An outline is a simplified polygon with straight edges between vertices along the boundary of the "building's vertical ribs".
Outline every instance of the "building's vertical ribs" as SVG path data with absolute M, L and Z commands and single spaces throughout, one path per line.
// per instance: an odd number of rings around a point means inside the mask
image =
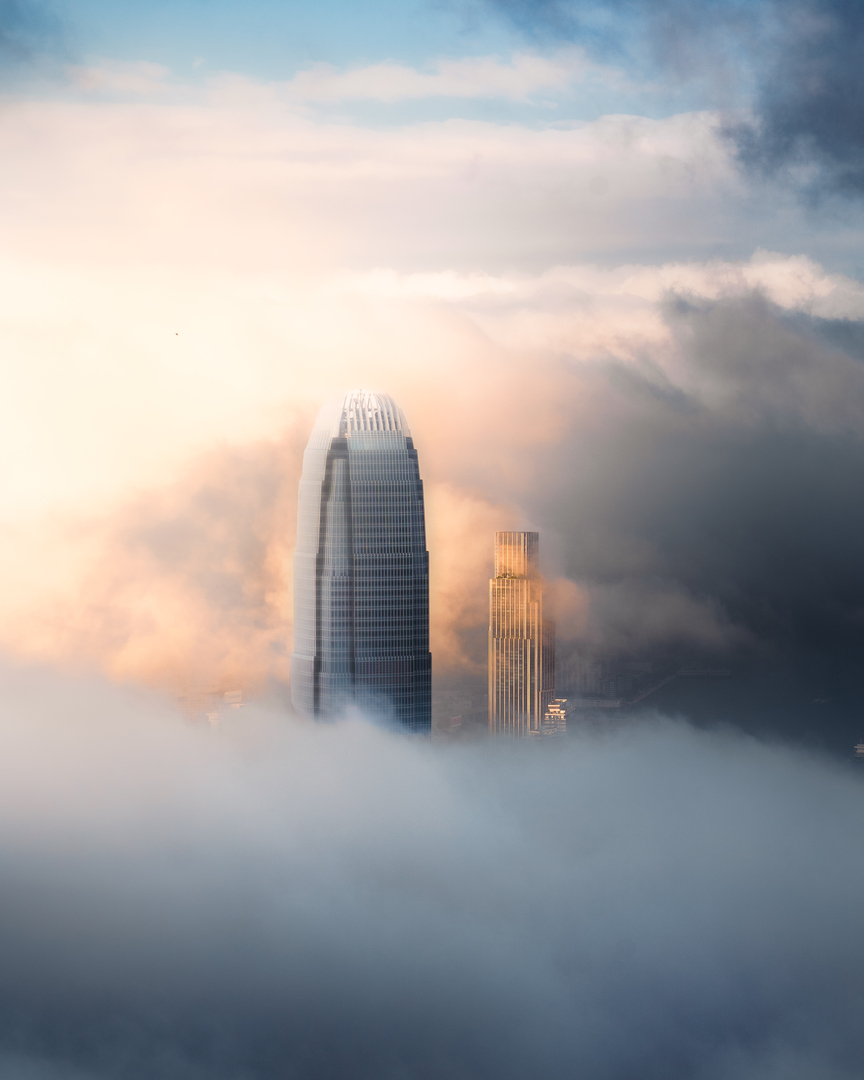
M 495 575 L 490 582 L 489 652 L 488 659 L 489 695 L 489 725 L 491 733 L 521 736 L 539 733 L 545 711 L 554 691 L 554 631 L 543 615 L 543 592 L 538 563 L 539 534 L 535 532 L 498 532 L 495 536 Z

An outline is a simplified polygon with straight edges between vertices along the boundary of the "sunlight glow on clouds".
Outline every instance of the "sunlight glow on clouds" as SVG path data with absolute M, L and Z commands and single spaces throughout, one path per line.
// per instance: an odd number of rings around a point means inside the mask
M 612 388 L 610 371 L 626 370 L 661 394 L 679 393 L 728 420 L 739 397 L 761 400 L 752 374 L 701 366 L 666 307 L 669 293 L 717 304 L 759 292 L 782 310 L 819 318 L 861 318 L 861 287 L 800 254 L 754 252 L 749 203 L 711 114 L 683 114 L 660 121 L 626 115 L 544 128 L 460 120 L 377 129 L 302 116 L 271 85 L 236 79 L 211 82 L 194 100 L 170 88 L 159 65 L 106 65 L 140 103 L 77 100 L 9 101 L 0 117 L 0 147 L 8 164 L 0 180 L 0 219 L 7 245 L 0 266 L 0 316 L 9 367 L 0 414 L 3 554 L 15 571 L 5 585 L 0 642 L 19 654 L 162 683 L 175 669 L 199 665 L 204 677 L 260 680 L 284 674 L 289 628 L 294 487 L 305 437 L 321 400 L 358 382 L 388 389 L 404 407 L 416 437 L 429 498 L 433 581 L 433 648 L 438 666 L 480 672 L 489 538 L 496 527 L 543 526 L 552 577 L 581 574 L 561 633 L 586 642 L 690 640 L 719 646 L 751 639 L 710 591 L 658 576 L 656 547 L 640 538 L 606 535 L 599 544 L 618 576 L 656 574 L 651 583 L 606 580 L 588 529 L 553 520 L 570 505 L 553 464 L 562 444 L 580 465 L 570 482 L 600 485 L 588 468 L 605 424 L 637 430 L 632 401 Z M 565 70 L 561 58 L 537 66 L 531 57 L 512 66 L 467 61 L 400 84 L 404 87 L 522 86 Z M 798 373 L 812 401 L 788 389 L 789 410 L 824 426 L 838 395 L 814 403 L 819 379 Z M 844 369 L 847 417 L 857 417 L 855 368 Z M 720 234 L 747 252 L 741 258 L 710 255 Z M 537 470 L 550 480 L 549 504 L 535 501 Z M 587 543 L 574 570 L 574 536 Z

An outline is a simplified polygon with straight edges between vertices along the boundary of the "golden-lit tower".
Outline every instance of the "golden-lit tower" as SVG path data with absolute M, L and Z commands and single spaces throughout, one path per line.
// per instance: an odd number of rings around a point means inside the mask
M 538 566 L 539 533 L 533 532 L 496 532 L 495 537 L 495 575 L 490 582 L 490 609 L 488 675 L 489 679 L 489 724 L 491 733 L 524 736 L 540 733 L 544 713 L 553 696 L 555 658 L 553 626 L 543 616 L 543 589 Z

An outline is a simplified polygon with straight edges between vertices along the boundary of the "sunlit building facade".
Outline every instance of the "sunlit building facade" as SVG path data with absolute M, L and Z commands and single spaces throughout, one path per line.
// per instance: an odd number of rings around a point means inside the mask
M 431 658 L 429 650 L 429 593 L 423 488 L 417 454 L 401 408 L 388 396 L 357 389 L 323 407 L 305 451 L 299 498 L 294 580 L 295 643 L 291 663 L 292 702 L 300 714 L 325 719 L 337 717 L 353 703 L 417 732 L 431 731 Z
M 498 532 L 495 536 L 494 578 L 490 582 L 489 650 L 488 661 L 489 693 L 489 724 L 491 733 L 524 736 L 540 733 L 547 708 L 553 697 L 555 660 L 554 627 L 543 613 L 543 588 L 538 565 L 539 534 L 535 532 Z

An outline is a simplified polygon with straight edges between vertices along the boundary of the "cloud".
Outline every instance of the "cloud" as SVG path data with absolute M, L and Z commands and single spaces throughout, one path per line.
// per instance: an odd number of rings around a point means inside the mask
M 526 514 L 561 536 L 564 574 L 588 587 L 594 603 L 588 634 L 651 657 L 688 647 L 735 657 L 748 642 L 795 699 L 774 722 L 802 730 L 839 748 L 857 737 L 860 704 L 859 659 L 864 643 L 861 628 L 864 586 L 858 553 L 864 525 L 854 493 L 864 461 L 861 433 L 864 375 L 860 359 L 835 347 L 832 323 L 802 316 L 789 319 L 758 295 L 701 303 L 670 301 L 667 317 L 675 346 L 655 368 L 617 361 L 572 372 L 589 406 L 574 417 L 568 433 L 537 467 L 547 482 L 524 506 Z M 815 698 L 832 697 L 829 712 L 817 722 L 808 715 Z M 581 396 L 573 386 L 570 402 Z
M 569 637 L 601 655 L 656 656 L 658 649 L 678 648 L 687 654 L 700 651 L 721 654 L 754 645 L 755 641 L 745 625 L 734 623 L 717 599 L 709 594 L 698 597 L 675 580 L 655 580 L 646 576 L 596 584 L 585 592 L 585 607 L 589 618 L 568 633 L 565 625 L 564 642 Z M 566 643 L 561 652 L 567 655 Z
M 294 432 L 279 440 L 263 440 L 240 447 L 221 447 L 201 456 L 170 483 L 128 498 L 93 516 L 78 514 L 54 515 L 50 524 L 38 521 L 17 538 L 6 536 L 6 554 L 16 566 L 15 583 L 7 583 L 4 595 L 11 618 L 0 631 L 18 655 L 47 660 L 68 669 L 101 671 L 118 680 L 132 680 L 171 689 L 175 693 L 260 688 L 270 677 L 286 680 L 291 628 L 290 555 L 293 545 L 299 461 L 303 448 Z M 64 550 L 58 566 L 57 548 Z
M 770 174 L 787 173 L 817 198 L 832 193 L 856 197 L 864 193 L 864 108 L 861 104 L 864 93 L 864 76 L 860 61 L 864 38 L 864 12 L 854 0 L 831 0 L 827 3 L 796 5 L 785 17 L 777 45 L 768 59 L 758 90 L 754 121 L 731 128 L 744 164 Z
M 68 683 L 49 673 L 5 670 L 0 731 L 0 858 L 3 870 L 0 1060 L 7 1075 L 56 1078 L 285 1076 L 523 1077 L 539 1066 L 551 1078 L 584 1074 L 604 1080 L 628 1076 L 765 1080 L 788 1074 L 852 1080 L 860 1060 L 861 947 L 856 932 L 862 884 L 861 864 L 850 857 L 864 811 L 864 788 L 849 768 L 726 732 L 710 735 L 661 720 L 550 746 L 436 746 L 389 734 L 360 722 L 315 727 L 248 710 L 217 730 L 181 725 L 165 706 L 97 683 Z
M 295 540 L 297 492 L 302 458 L 312 416 L 293 425 L 281 438 L 218 448 L 201 455 L 171 480 L 129 498 L 112 501 L 97 514 L 58 513 L 7 529 L 1 552 L 14 571 L 4 583 L 0 641 L 9 653 L 69 671 L 100 672 L 116 680 L 156 686 L 179 697 L 239 689 L 255 694 L 272 682 L 288 682 L 293 621 L 292 558 Z M 454 484 L 426 481 L 427 534 L 431 557 L 431 634 L 437 675 L 485 676 L 487 607 L 493 533 L 519 517 L 516 508 L 497 506 Z
M 798 701 L 772 716 L 779 728 L 801 719 L 799 733 L 845 751 L 856 738 L 864 587 L 858 567 L 861 530 L 856 499 L 864 370 L 854 348 L 864 317 L 861 286 L 807 260 L 762 253 L 745 263 L 559 267 L 541 274 L 338 272 L 298 284 L 285 277 L 260 282 L 210 276 L 207 300 L 180 280 L 168 302 L 184 313 L 184 339 L 213 315 L 216 322 L 190 353 L 154 333 L 148 319 L 166 284 L 135 275 L 145 291 L 112 293 L 130 314 L 124 374 L 142 381 L 120 440 L 118 419 L 87 401 L 63 393 L 76 409 L 48 413 L 57 447 L 72 444 L 37 512 L 7 514 L 3 560 L 15 570 L 5 585 L 0 638 L 8 650 L 65 667 L 103 670 L 116 678 L 228 688 L 284 678 L 291 633 L 290 563 L 299 457 L 320 399 L 359 378 L 392 391 L 405 408 L 417 442 L 427 494 L 433 590 L 433 649 L 438 676 L 482 678 L 492 534 L 498 528 L 539 527 L 551 577 L 562 577 L 562 654 L 792 666 Z M 114 448 L 115 486 L 69 503 L 70 484 L 93 481 L 87 468 L 71 468 L 81 410 Z M 142 473 L 120 454 L 138 419 L 165 457 Z M 99 321 L 80 277 L 69 297 L 81 326 Z M 832 698 L 815 727 L 804 715 L 815 698 Z M 139 494 L 129 495 L 122 483 L 132 475 Z M 195 449 L 221 435 L 221 449 Z
M 170 88 L 166 81 L 171 71 L 163 65 L 144 61 L 127 62 L 107 61 L 98 66 L 71 65 L 67 69 L 67 75 L 75 85 L 85 91 L 107 93 L 129 94 L 151 96 L 165 92 Z
M 107 58 L 90 65 L 68 65 L 65 74 L 75 88 L 113 100 L 138 97 L 184 102 L 243 100 L 248 104 L 298 106 L 357 101 L 396 102 L 433 98 L 470 99 L 480 98 L 554 105 L 555 100 L 578 85 L 600 80 L 610 85 L 623 83 L 621 71 L 588 60 L 582 50 L 568 47 L 548 56 L 526 51 L 515 53 L 507 60 L 494 56 L 440 58 L 420 68 L 389 61 L 344 70 L 323 62 L 301 70 L 289 80 L 263 82 L 228 71 L 208 77 L 201 86 L 178 81 L 164 65 L 145 61 L 118 61 Z
M 539 93 L 558 93 L 602 69 L 588 62 L 580 51 L 572 50 L 551 58 L 529 53 L 516 53 L 508 64 L 495 57 L 470 57 L 437 61 L 431 73 L 389 62 L 340 72 L 328 64 L 319 64 L 300 72 L 289 81 L 279 87 L 279 93 L 289 100 L 316 102 L 364 99 L 388 102 L 415 98 L 438 97 L 474 98 L 479 97 L 500 98 L 521 101 Z
M 645 65 L 647 41 L 651 63 L 673 77 L 701 85 L 714 105 L 739 109 L 752 107 L 752 117 L 729 120 L 727 130 L 745 167 L 758 173 L 781 177 L 818 199 L 832 193 L 857 197 L 864 188 L 864 143 L 861 102 L 864 85 L 860 59 L 864 29 L 864 14 L 856 0 L 740 3 L 736 0 L 705 0 L 696 4 L 670 0 L 657 4 L 634 0 L 612 0 L 586 8 L 563 0 L 528 4 L 515 0 L 488 0 L 491 7 L 504 14 L 536 40 L 578 41 L 594 56 Z
M 578 588 L 559 635 L 563 652 L 660 660 L 699 656 L 721 666 L 758 667 L 774 686 L 775 709 L 761 708 L 758 720 L 844 750 L 858 737 L 864 589 L 858 552 L 863 541 L 855 479 L 864 467 L 860 435 L 864 402 L 862 331 L 864 297 L 857 282 L 824 273 L 808 260 L 761 253 L 745 264 L 670 265 L 663 267 L 560 267 L 539 276 L 362 275 L 360 289 L 401 298 L 425 296 L 466 313 L 494 347 L 495 375 L 484 392 L 484 374 L 465 391 L 489 402 L 490 429 L 477 418 L 453 426 L 446 466 L 435 448 L 435 464 L 499 505 L 519 507 L 521 527 L 540 528 L 552 576 L 562 576 Z M 817 719 L 811 706 L 827 698 L 832 700 Z
M 4 512 L 37 511 L 61 497 L 80 503 L 130 484 L 149 484 L 220 438 L 233 442 L 278 436 L 297 408 L 310 410 L 337 387 L 394 375 L 396 351 L 412 356 L 412 369 L 454 348 L 455 323 L 432 313 L 416 269 L 450 275 L 460 289 L 477 266 L 485 284 L 510 261 L 532 274 L 535 261 L 569 262 L 570 253 L 626 243 L 655 247 L 665 212 L 688 213 L 696 232 L 704 228 L 702 201 L 729 179 L 725 157 L 704 117 L 686 117 L 663 123 L 618 117 L 576 130 L 544 131 L 491 124 L 430 124 L 394 132 L 316 123 L 234 101 L 223 105 L 91 105 L 51 102 L 9 103 L 0 117 L 0 148 L 10 163 L 1 180 L 0 219 L 7 241 L 0 315 L 8 368 L 0 438 L 3 459 L 16 464 L 1 477 Z M 413 308 L 378 289 L 375 273 L 420 291 Z M 605 193 L 590 188 L 600 172 L 610 177 Z M 417 344 L 417 317 L 424 323 L 424 344 Z
M 349 268 L 482 269 L 512 265 L 535 268 L 616 251 L 656 251 L 668 243 L 668 224 L 674 213 L 677 250 L 694 250 L 717 244 L 716 200 L 736 188 L 728 152 L 716 132 L 717 117 L 692 113 L 662 120 L 612 115 L 592 123 L 544 128 L 457 120 L 417 124 L 392 130 L 309 120 L 270 95 L 267 87 L 233 82 L 205 103 L 10 102 L 0 122 L 0 146 L 16 164 L 3 178 L 3 190 L 19 209 L 4 211 L 14 252 L 23 244 L 32 259 L 43 252 L 83 264 L 115 257 L 120 231 L 124 238 L 125 263 L 208 266 L 260 271 L 340 265 Z M 753 230 L 747 225 L 747 255 L 753 246 Z

